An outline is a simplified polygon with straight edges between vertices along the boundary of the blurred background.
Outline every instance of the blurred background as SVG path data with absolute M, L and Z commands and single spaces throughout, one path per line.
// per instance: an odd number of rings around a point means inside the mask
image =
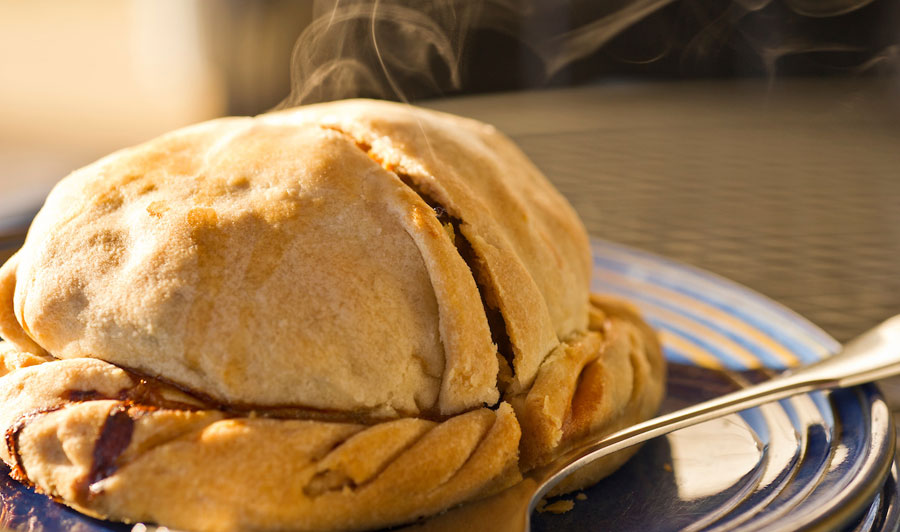
M 51 186 L 70 171 L 112 151 L 184 125 L 222 115 L 260 113 L 274 108 L 352 96 L 368 96 L 415 102 L 491 121 L 513 137 L 573 203 L 592 234 L 689 262 L 746 284 L 802 313 L 842 342 L 900 309 L 900 67 L 900 1 L 874 0 L 501 0 L 465 1 L 139 0 L 29 1 L 0 0 L 0 245 L 7 256 L 19 245 L 26 225 Z
M 0 0 L 0 263 L 21 246 L 28 224 L 52 186 L 69 172 L 111 152 L 192 123 L 224 115 L 251 115 L 278 108 L 356 96 L 412 102 L 491 122 L 512 137 L 574 205 L 591 235 L 682 261 L 739 282 L 802 314 L 843 343 L 900 310 L 900 0 L 82 0 Z M 900 423 L 900 378 L 879 383 Z

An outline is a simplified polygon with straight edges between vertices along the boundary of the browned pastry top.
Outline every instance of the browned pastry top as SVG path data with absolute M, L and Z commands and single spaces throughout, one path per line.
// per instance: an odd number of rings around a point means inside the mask
M 498 401 L 500 388 L 526 389 L 544 358 L 565 336 L 586 328 L 590 253 L 584 231 L 572 209 L 513 145 L 492 127 L 472 121 L 392 103 L 359 100 L 324 104 L 252 118 L 221 119 L 190 127 L 111 155 L 70 175 L 53 190 L 31 228 L 23 249 L 0 271 L 0 332 L 20 348 L 61 358 L 95 357 L 169 381 L 227 403 L 365 412 L 380 418 L 432 412 L 450 414 Z
M 654 334 L 626 304 L 589 295 L 590 257 L 587 236 L 571 207 L 511 142 L 487 124 L 397 104 L 353 99 L 249 118 L 229 118 L 196 125 L 106 157 L 60 181 L 35 220 L 23 248 L 0 269 L 0 371 L 0 455 L 18 479 L 89 515 L 131 522 L 144 520 L 190 530 L 359 530 L 406 523 L 507 487 L 588 433 L 606 433 L 651 416 L 663 397 L 663 359 Z M 610 456 L 569 480 L 566 490 L 595 481 L 625 461 L 627 452 Z

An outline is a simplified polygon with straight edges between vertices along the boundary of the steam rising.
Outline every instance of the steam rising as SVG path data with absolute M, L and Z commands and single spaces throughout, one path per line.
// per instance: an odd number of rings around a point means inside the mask
M 792 56 L 815 53 L 865 54 L 857 63 L 858 69 L 896 64 L 898 42 L 880 43 L 880 52 L 872 49 L 873 44 L 846 38 L 842 31 L 815 31 L 830 20 L 853 13 L 879 0 L 621 0 L 600 5 L 592 0 L 572 0 L 562 7 L 554 0 L 440 0 L 428 2 L 413 0 L 316 0 L 314 21 L 304 30 L 294 46 L 291 69 L 292 93 L 279 107 L 360 96 L 407 101 L 420 95 L 439 95 L 461 91 L 467 84 L 466 60 L 488 51 L 471 46 L 471 35 L 476 32 L 491 32 L 515 41 L 539 63 L 544 83 L 575 64 L 597 55 L 611 41 L 653 15 L 674 26 L 685 13 L 701 13 L 704 17 L 696 34 L 677 47 L 665 47 L 659 58 L 674 50 L 684 68 L 708 62 L 725 47 L 743 46 L 755 53 L 755 67 L 773 79 L 782 60 Z M 570 14 L 567 26 L 549 34 L 542 26 L 542 17 L 563 12 Z M 520 57 L 505 57 L 497 67 L 509 69 Z
M 842 15 L 856 10 L 872 2 L 874 0 L 785 0 L 785 3 L 794 11 L 799 14 L 811 17 L 830 17 Z
M 421 2 L 415 8 L 395 1 L 337 1 L 328 9 L 322 9 L 323 2 L 317 2 L 315 11 L 320 14 L 304 31 L 296 42 L 292 55 L 292 94 L 280 107 L 358 96 L 367 96 L 381 98 L 404 97 L 398 79 L 409 82 L 410 78 L 440 90 L 440 84 L 434 72 L 436 67 L 444 69 L 443 81 L 455 90 L 460 87 L 460 56 L 467 32 L 478 24 L 483 4 L 478 2 L 452 1 Z
M 552 76 L 576 60 L 583 58 L 593 53 L 617 35 L 650 14 L 671 3 L 676 0 L 635 0 L 628 3 L 618 11 L 571 31 L 552 38 L 539 48 L 539 53 L 543 57 L 547 74 Z

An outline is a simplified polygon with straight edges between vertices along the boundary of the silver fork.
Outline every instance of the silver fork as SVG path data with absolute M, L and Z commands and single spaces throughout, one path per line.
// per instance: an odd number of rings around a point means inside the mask
M 891 318 L 846 344 L 839 353 L 810 365 L 793 368 L 765 382 L 649 420 L 594 441 L 587 441 L 573 448 L 549 464 L 528 473 L 522 482 L 492 497 L 460 507 L 412 528 L 418 531 L 464 530 L 474 532 L 529 532 L 530 516 L 536 505 L 550 490 L 571 473 L 599 458 L 673 431 L 794 395 L 824 389 L 849 387 L 900 374 L 900 315 Z

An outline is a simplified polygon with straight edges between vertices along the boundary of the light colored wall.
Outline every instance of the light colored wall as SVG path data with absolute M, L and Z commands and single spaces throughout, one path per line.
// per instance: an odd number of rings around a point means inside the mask
M 221 76 L 208 57 L 198 17 L 202 0 L 30 0 L 0 0 L 0 219 L 8 212 L 44 195 L 51 184 L 71 170 L 113 150 L 142 141 L 174 128 L 223 114 L 225 94 Z

